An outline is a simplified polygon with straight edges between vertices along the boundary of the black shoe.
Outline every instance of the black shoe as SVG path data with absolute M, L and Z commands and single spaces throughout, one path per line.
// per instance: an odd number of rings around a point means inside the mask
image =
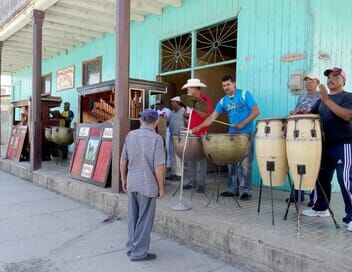
M 234 193 L 227 191 L 223 192 L 219 195 L 221 196 L 226 197 L 233 197 L 234 195 Z
M 201 185 L 199 185 L 197 189 L 197 193 L 205 193 L 205 186 Z
M 131 261 L 134 262 L 143 261 L 147 261 L 151 260 L 156 259 L 157 256 L 155 255 L 157 254 L 149 253 L 143 258 L 137 259 L 132 259 L 131 257 Z
M 312 200 L 310 200 L 307 205 L 309 207 L 313 207 L 314 203 Z
M 252 197 L 251 196 L 250 194 L 245 192 L 246 193 L 243 193 L 240 197 L 241 200 L 248 200 Z
M 352 218 L 349 216 L 345 216 L 342 220 L 345 224 L 349 224 L 352 220 Z
M 188 184 L 183 185 L 183 189 L 192 189 L 193 187 L 192 183 L 188 183 Z
M 234 195 L 234 196 L 239 197 L 240 196 L 239 192 L 236 192 Z
M 171 175 L 169 178 L 169 180 L 174 181 L 180 181 L 181 179 L 181 177 L 176 175 Z

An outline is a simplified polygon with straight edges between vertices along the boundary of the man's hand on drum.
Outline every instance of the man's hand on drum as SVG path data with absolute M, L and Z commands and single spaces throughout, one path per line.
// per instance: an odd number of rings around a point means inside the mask
M 192 129 L 191 130 L 192 133 L 194 134 L 201 130 L 201 127 L 199 126 L 197 126 Z
M 290 111 L 290 113 L 288 114 L 293 115 L 302 114 L 306 114 L 310 111 L 307 109 L 298 109 L 300 110 Z
M 242 123 L 238 123 L 240 124 L 235 124 L 234 127 L 235 128 L 239 130 L 240 130 L 245 127 L 244 126 Z
M 320 95 L 322 102 L 326 103 L 326 102 L 329 98 L 327 89 L 326 88 L 323 84 L 321 84 L 319 85 Z

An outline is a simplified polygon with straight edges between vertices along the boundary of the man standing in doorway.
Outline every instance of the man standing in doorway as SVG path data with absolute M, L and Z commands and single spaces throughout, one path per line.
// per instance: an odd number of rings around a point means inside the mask
M 64 127 L 69 128 L 71 127 L 71 123 L 74 117 L 74 115 L 73 111 L 70 110 L 70 104 L 69 102 L 65 102 L 64 105 L 64 110 L 60 115 L 59 117 L 60 121 L 60 127 Z M 63 157 L 61 158 L 66 160 L 68 157 L 68 145 L 61 145 L 60 148 L 62 156 Z
M 175 153 L 175 149 L 173 143 L 173 136 L 179 135 L 181 130 L 184 129 L 184 117 L 185 109 L 181 101 L 179 95 L 170 99 L 171 103 L 172 111 L 170 115 L 169 122 L 169 132 L 170 130 L 169 145 L 170 170 L 170 174 L 166 178 L 174 181 L 181 180 L 181 160 Z
M 165 156 L 164 144 L 160 135 L 154 131 L 158 124 L 159 116 L 158 111 L 147 109 L 141 113 L 141 128 L 129 132 L 126 138 L 121 156 L 120 166 L 122 185 L 122 189 L 128 193 L 128 241 L 126 245 L 127 255 L 133 261 L 144 261 L 151 260 L 156 258 L 156 254 L 149 253 L 150 241 L 150 237 L 154 220 L 156 208 L 156 198 L 162 198 L 164 194 Z
M 252 193 L 251 187 L 252 183 L 252 173 L 253 151 L 253 139 L 252 135 L 254 130 L 253 120 L 260 114 L 259 109 L 255 101 L 249 91 L 240 89 L 236 89 L 236 84 L 231 76 L 225 75 L 222 80 L 222 87 L 226 94 L 218 103 L 213 113 L 203 122 L 191 131 L 195 133 L 208 126 L 214 122 L 219 115 L 226 112 L 231 126 L 229 130 L 229 134 L 245 134 L 249 135 L 250 139 L 248 147 L 248 155 L 242 162 L 229 165 L 228 190 L 220 194 L 223 196 L 234 196 L 235 194 L 239 194 L 239 187 L 235 188 L 236 181 L 234 182 L 233 177 L 237 177 L 237 170 L 239 166 L 241 170 L 239 178 L 241 186 L 241 200 L 250 200 Z

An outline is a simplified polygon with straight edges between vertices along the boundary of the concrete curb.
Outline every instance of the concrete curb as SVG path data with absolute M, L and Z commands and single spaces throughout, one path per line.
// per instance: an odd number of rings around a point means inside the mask
M 201 217 L 191 216 L 191 214 L 175 212 L 162 206 L 164 205 L 158 205 L 154 228 L 158 232 L 183 244 L 188 245 L 198 250 L 214 256 L 217 258 L 232 264 L 240 264 L 244 265 L 250 263 L 249 269 L 257 269 L 261 271 L 314 272 L 348 271 L 350 268 L 336 262 L 332 263 L 322 257 L 321 259 L 313 258 L 308 254 L 287 249 L 266 243 L 254 237 L 242 236 L 240 228 L 235 232 L 233 227 L 225 223 L 215 224 L 206 224 L 207 220 Z M 48 170 L 42 170 L 36 171 L 31 174 L 26 166 L 7 160 L 0 160 L 0 169 L 11 174 L 30 181 L 40 186 L 56 192 L 75 200 L 79 201 L 113 216 L 127 218 L 127 196 L 123 194 L 119 195 L 113 194 L 107 189 L 100 188 L 62 175 L 55 175 L 55 172 Z

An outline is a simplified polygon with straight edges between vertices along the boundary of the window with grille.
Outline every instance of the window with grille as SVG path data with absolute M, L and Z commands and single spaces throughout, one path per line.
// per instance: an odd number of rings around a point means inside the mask
M 234 19 L 204 28 L 192 31 L 192 33 L 188 33 L 165 40 L 161 42 L 161 73 L 169 73 L 174 71 L 175 73 L 179 70 L 192 70 L 204 66 L 218 64 L 235 62 L 237 57 L 237 19 Z
M 191 51 L 192 43 L 191 34 L 190 33 L 179 36 L 163 41 L 162 40 L 161 47 L 162 55 L 161 72 L 165 72 L 177 70 L 186 69 L 191 67 Z

